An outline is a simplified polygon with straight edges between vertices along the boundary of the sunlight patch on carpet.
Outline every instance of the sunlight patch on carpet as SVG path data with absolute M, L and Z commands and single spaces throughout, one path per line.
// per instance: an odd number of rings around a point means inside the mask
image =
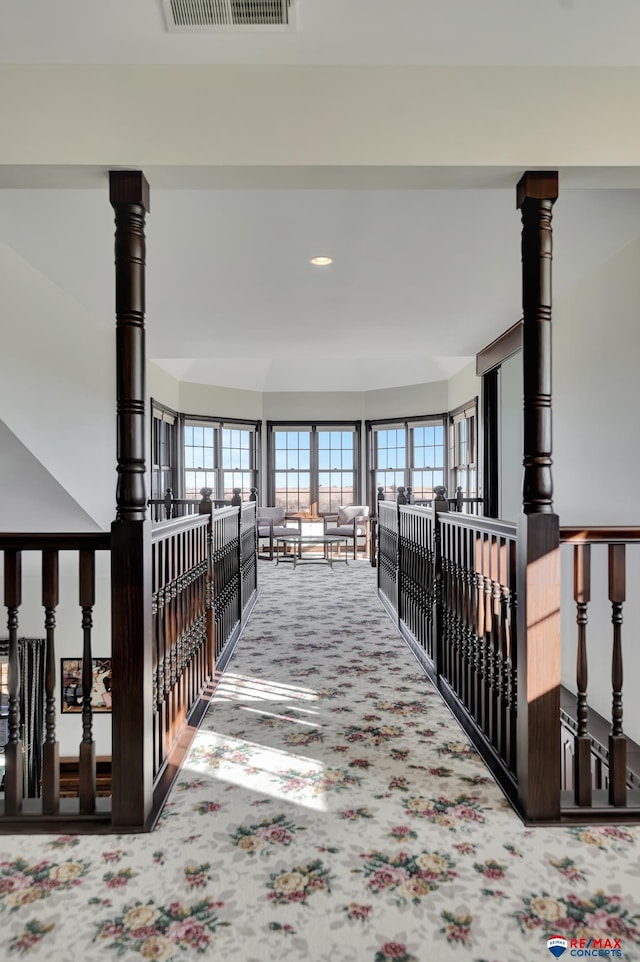
M 333 787 L 335 776 L 327 775 L 324 764 L 315 759 L 290 752 L 273 748 L 254 742 L 227 736 L 220 733 L 200 731 L 181 771 L 182 779 L 187 782 L 191 776 L 196 780 L 202 779 L 203 774 L 215 781 L 228 783 L 264 795 L 318 811 L 327 811 L 325 793 Z

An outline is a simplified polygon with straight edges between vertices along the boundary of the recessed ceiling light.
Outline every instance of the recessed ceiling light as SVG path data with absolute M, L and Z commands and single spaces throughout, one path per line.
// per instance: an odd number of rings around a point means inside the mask
M 315 266 L 327 266 L 333 263 L 333 258 L 326 256 L 314 256 L 309 262 Z

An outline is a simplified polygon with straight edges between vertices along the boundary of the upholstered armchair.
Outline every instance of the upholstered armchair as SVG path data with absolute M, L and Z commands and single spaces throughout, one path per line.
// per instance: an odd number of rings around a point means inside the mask
M 276 538 L 289 535 L 302 535 L 300 517 L 288 516 L 283 507 L 265 507 L 259 506 L 256 510 L 256 520 L 258 547 L 261 539 L 269 539 L 269 558 L 273 561 L 274 543 Z
M 324 534 L 336 536 L 352 540 L 353 544 L 353 559 L 357 559 L 358 539 L 364 539 L 365 556 L 368 556 L 370 533 L 369 505 L 340 506 L 337 515 L 325 515 L 324 520 Z

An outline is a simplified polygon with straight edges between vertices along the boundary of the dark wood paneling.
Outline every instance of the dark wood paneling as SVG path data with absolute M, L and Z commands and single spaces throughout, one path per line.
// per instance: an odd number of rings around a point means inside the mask
M 111 580 L 112 594 L 112 673 L 113 677 L 112 730 L 113 734 L 112 763 L 113 790 L 112 817 L 115 826 L 143 828 L 151 811 L 153 779 L 152 736 L 153 699 L 151 658 L 151 522 L 117 521 L 112 526 Z
M 484 513 L 489 517 L 498 518 L 499 490 L 499 416 L 498 393 L 498 370 L 494 369 L 483 375 L 482 382 L 483 440 L 483 475 Z

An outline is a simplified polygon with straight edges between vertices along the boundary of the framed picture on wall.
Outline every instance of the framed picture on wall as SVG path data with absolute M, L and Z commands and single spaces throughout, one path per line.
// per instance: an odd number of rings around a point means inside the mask
M 61 658 L 61 713 L 81 713 L 83 705 L 82 671 L 83 659 L 75 659 Z M 111 712 L 112 686 L 111 658 L 93 658 L 92 663 L 92 675 L 91 706 L 93 712 Z

